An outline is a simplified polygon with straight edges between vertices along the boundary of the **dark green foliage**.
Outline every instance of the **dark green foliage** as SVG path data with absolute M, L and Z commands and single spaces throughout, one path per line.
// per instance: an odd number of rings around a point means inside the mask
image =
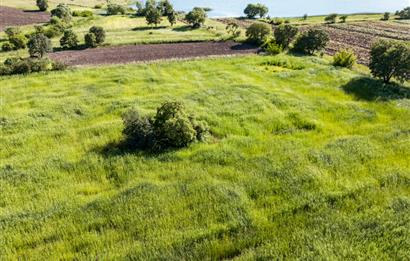
M 48 59 L 44 58 L 8 58 L 1 67 L 1 70 L 0 75 L 26 74 L 30 73 L 46 71 L 51 70 L 53 67 L 53 62 Z
M 167 16 L 175 12 L 173 7 L 169 0 L 162 0 L 158 3 L 157 7 L 160 11 L 162 15 L 163 16 Z
M 162 19 L 160 10 L 158 8 L 154 7 L 149 7 L 151 8 L 146 9 L 145 17 L 148 25 L 154 25 L 156 26 L 161 23 Z
M 94 7 L 94 9 L 102 9 L 103 5 L 101 4 L 96 4 Z
M 107 7 L 107 15 L 117 15 L 121 14 L 122 15 L 126 14 L 126 8 L 124 6 L 116 4 L 109 4 Z
M 72 16 L 77 17 L 93 17 L 93 15 L 94 15 L 92 11 L 88 10 L 79 11 L 77 10 L 72 12 Z
M 50 39 L 45 36 L 44 34 L 40 33 L 34 33 L 30 38 L 30 39 L 28 43 L 29 53 L 31 57 L 33 57 L 42 58 L 46 53 L 51 51 L 52 49 L 52 45 Z
M 54 16 L 60 18 L 63 22 L 68 23 L 70 22 L 72 18 L 71 14 L 71 10 L 70 9 L 67 5 L 63 4 L 59 4 L 56 8 L 51 11 L 51 15 L 54 17 Z
M 11 43 L 8 41 L 7 41 L 3 43 L 2 46 L 2 51 L 6 52 L 11 51 L 15 49 L 15 46 Z
M 234 22 L 230 22 L 226 27 L 227 32 L 231 35 L 232 38 L 236 38 L 240 36 L 241 33 L 240 28 L 238 24 Z
M 353 66 L 356 62 L 357 58 L 355 54 L 352 50 L 341 50 L 336 53 L 333 58 L 333 65 L 336 66 L 350 68 L 354 67 Z
M 63 37 L 60 40 L 60 45 L 62 48 L 69 49 L 75 48 L 78 46 L 79 42 L 77 35 L 71 30 L 66 30 L 64 33 Z
M 331 14 L 327 16 L 326 16 L 324 20 L 325 20 L 326 23 L 336 23 L 336 19 L 338 15 L 336 14 Z
M 370 54 L 371 56 L 369 67 L 373 76 L 382 79 L 384 83 L 389 83 L 392 78 L 395 78 L 400 81 L 405 81 L 410 79 L 410 47 L 408 43 L 396 41 L 388 40 L 380 40 L 373 44 Z
M 36 0 L 36 4 L 40 11 L 46 11 L 48 8 L 48 0 Z
M 90 48 L 94 48 L 98 46 L 96 39 L 96 38 L 95 34 L 91 33 L 87 33 L 87 35 L 86 33 L 84 37 L 85 45 L 86 47 Z
M 345 23 L 348 17 L 347 15 L 343 15 L 339 17 L 339 19 L 341 23 Z
M 385 12 L 383 15 L 383 18 L 382 16 L 381 20 L 386 21 L 388 21 L 390 18 L 390 13 L 389 12 Z
M 407 7 L 403 9 L 404 10 L 399 11 L 398 16 L 399 14 L 400 19 L 410 19 L 410 7 Z
M 185 18 L 188 23 L 194 28 L 198 28 L 205 23 L 207 16 L 206 12 L 201 8 L 195 7 L 194 9 L 187 14 L 186 14 Z
M 283 51 L 283 47 L 275 42 L 276 41 L 267 41 L 263 46 L 263 48 L 267 54 L 272 55 L 276 55 L 282 52 Z
M 291 43 L 294 39 L 298 33 L 298 28 L 294 26 L 287 24 L 285 25 L 281 25 L 275 28 L 274 32 L 275 42 L 280 45 L 284 48 L 288 48 Z
M 57 25 L 52 25 L 48 27 L 44 30 L 44 35 L 51 39 L 52 38 L 57 37 L 62 35 L 65 29 L 63 26 Z
M 313 55 L 315 51 L 319 51 L 325 48 L 329 40 L 329 36 L 328 35 L 325 31 L 318 29 L 309 29 L 309 30 L 305 32 L 297 38 L 296 42 L 295 42 L 293 50 L 297 52 Z
M 100 26 L 94 26 L 89 29 L 89 33 L 91 33 L 95 35 L 95 39 L 97 44 L 100 45 L 103 43 L 104 43 L 106 35 L 104 28 Z
M 305 20 L 305 22 L 308 18 L 308 14 L 304 14 L 303 16 L 303 20 Z
M 247 41 L 252 43 L 261 44 L 267 40 L 271 35 L 272 31 L 271 27 L 267 24 L 263 23 L 255 23 L 253 24 L 247 28 L 246 33 Z
M 253 19 L 258 15 L 261 18 L 265 17 L 268 14 L 269 10 L 265 5 L 259 3 L 257 4 L 247 4 L 249 5 L 245 8 L 244 12 L 248 18 Z
M 171 12 L 167 14 L 167 18 L 169 22 L 171 25 L 172 26 L 176 24 L 177 20 L 177 16 L 175 12 Z
M 161 151 L 172 148 L 180 148 L 188 146 L 191 143 L 197 141 L 203 141 L 208 132 L 208 128 L 206 123 L 201 121 L 196 120 L 194 116 L 186 113 L 182 104 L 177 102 L 166 102 L 158 109 L 156 114 L 153 118 L 147 117 L 141 117 L 137 111 L 133 110 L 128 112 L 123 116 L 124 128 L 123 132 L 126 137 L 127 145 L 132 148 L 148 150 Z
M 27 47 L 27 39 L 25 35 L 23 35 L 19 28 L 15 27 L 10 27 L 5 30 L 5 32 L 8 38 L 8 42 L 4 43 L 2 49 L 3 51 L 7 51 L 23 49 Z

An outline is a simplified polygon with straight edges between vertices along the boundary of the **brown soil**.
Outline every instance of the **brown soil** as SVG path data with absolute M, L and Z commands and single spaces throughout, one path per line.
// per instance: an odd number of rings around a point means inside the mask
M 258 48 L 254 46 L 245 44 L 240 44 L 230 41 L 226 42 L 206 42 L 184 43 L 160 44 L 134 45 L 106 47 L 91 49 L 55 52 L 49 55 L 52 59 L 63 62 L 68 65 L 83 65 L 106 64 L 114 64 L 156 60 L 169 59 L 174 59 L 221 55 L 232 55 L 257 53 Z
M 8 27 L 13 26 L 18 26 L 31 24 L 44 23 L 50 21 L 50 14 L 45 12 L 35 11 L 26 11 L 14 8 L 7 7 L 3 6 L 0 6 L 0 31 L 2 31 Z

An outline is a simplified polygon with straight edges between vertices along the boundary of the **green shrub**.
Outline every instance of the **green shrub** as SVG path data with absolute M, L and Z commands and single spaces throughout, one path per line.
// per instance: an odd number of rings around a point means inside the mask
M 340 16 L 339 19 L 341 23 L 345 23 L 348 17 L 347 15 L 342 15 L 344 16 Z
M 3 50 L 8 50 L 9 48 L 13 48 L 10 50 L 16 50 L 23 49 L 27 47 L 27 39 L 25 35 L 23 35 L 19 28 L 15 27 L 10 27 L 5 30 L 5 32 L 8 38 L 8 45 L 7 43 Z
M 93 33 L 95 36 L 96 42 L 98 45 L 102 45 L 100 44 L 104 43 L 106 35 L 104 28 L 99 26 L 94 26 L 89 29 L 89 33 Z
M 325 48 L 329 40 L 329 36 L 328 35 L 325 31 L 318 29 L 309 29 L 309 30 L 305 32 L 297 38 L 296 42 L 295 42 L 293 50 L 297 52 L 299 52 L 312 55 L 315 51 L 319 51 Z
M 324 20 L 325 20 L 326 23 L 336 23 L 336 19 L 338 15 L 336 14 L 331 14 L 327 16 L 326 16 Z
M 283 50 L 282 46 L 278 44 L 274 41 L 268 41 L 263 47 L 267 54 L 272 55 L 276 55 L 282 52 Z
M 410 47 L 408 43 L 390 40 L 380 40 L 372 45 L 370 55 L 371 57 L 369 67 L 373 76 L 377 78 L 381 78 L 385 83 L 389 83 L 392 78 L 396 78 L 398 80 L 402 82 L 410 79 Z
M 28 43 L 30 57 L 37 57 L 42 58 L 46 53 L 51 51 L 52 49 L 52 45 L 50 39 L 45 36 L 44 34 L 40 33 L 36 33 L 31 36 L 31 37 Z
M 0 66 L 1 70 L 0 75 L 26 74 L 35 72 L 39 72 L 51 70 L 53 67 L 53 62 L 48 59 L 44 58 L 24 58 L 26 59 L 13 57 L 6 59 L 3 65 Z
M 283 24 L 284 23 L 284 19 L 280 18 L 275 18 L 271 19 L 269 23 L 273 25 L 274 25 L 278 26 Z
M 389 12 L 385 12 L 383 15 L 383 18 L 382 16 L 381 20 L 386 21 L 390 19 L 390 13 Z
M 94 15 L 92 11 L 88 10 L 85 10 L 81 11 L 74 11 L 72 12 L 72 16 L 77 17 L 93 17 L 93 15 Z
M 248 27 L 246 31 L 246 35 L 248 42 L 259 44 L 260 44 L 266 41 L 270 37 L 272 33 L 272 29 L 268 24 L 262 23 L 255 23 Z
M 275 42 L 280 45 L 284 48 L 288 48 L 289 46 L 296 36 L 298 32 L 298 28 L 294 26 L 290 25 L 286 24 L 288 25 L 282 25 L 275 28 L 274 32 Z
M 59 4 L 56 8 L 51 11 L 51 15 L 54 17 L 56 17 L 60 18 L 63 22 L 68 23 L 70 22 L 72 18 L 71 14 L 71 10 L 70 9 L 67 5 L 63 4 Z
M 63 37 L 60 40 L 60 46 L 63 48 L 68 49 L 72 49 L 77 47 L 79 43 L 77 35 L 71 30 L 66 30 L 64 33 Z
M 162 19 L 160 10 L 159 9 L 155 7 L 150 7 L 152 8 L 148 8 L 145 13 L 145 17 L 148 25 L 154 25 L 156 26 L 161 23 Z
M 46 11 L 48 8 L 48 0 L 36 0 L 36 4 L 40 11 Z
M 400 19 L 410 19 L 410 6 L 403 9 L 404 10 L 399 11 L 398 16 L 399 14 Z
M 172 26 L 176 24 L 177 20 L 177 16 L 175 12 L 171 12 L 167 14 L 167 17 L 168 21 L 171 25 Z
M 268 14 L 269 10 L 265 5 L 259 3 L 257 4 L 248 4 L 244 11 L 244 12 L 248 18 L 253 19 L 254 19 L 258 14 L 260 18 L 262 18 L 266 16 Z
M 94 48 L 98 46 L 95 34 L 91 33 L 87 33 L 87 35 L 86 33 L 84 37 L 85 45 L 86 47 L 90 48 Z
M 7 66 L 3 64 L 0 64 L 0 76 L 9 75 L 11 75 L 11 72 L 10 67 Z
M 44 31 L 44 35 L 51 39 L 52 38 L 57 37 L 62 35 L 64 31 L 64 27 L 63 27 L 59 25 L 54 25 L 47 27 Z
M 304 18 L 302 19 L 306 21 L 308 18 L 308 14 L 304 14 L 302 18 Z
M 157 151 L 161 151 L 172 148 L 180 148 L 185 147 L 196 141 L 203 141 L 209 131 L 206 123 L 202 121 L 198 121 L 195 116 L 186 113 L 182 104 L 177 102 L 167 102 L 157 109 L 157 114 L 153 117 L 141 117 L 135 109 L 123 115 L 124 128 L 123 133 L 126 138 L 127 145 L 132 148 L 137 149 L 145 149 Z
M 101 4 L 96 4 L 94 7 L 94 9 L 102 9 L 103 5 Z
M 162 15 L 163 16 L 167 16 L 173 13 L 175 13 L 173 6 L 169 1 L 170 0 L 162 0 L 158 3 L 157 7 L 160 11 Z
M 11 43 L 8 41 L 7 41 L 3 43 L 2 47 L 2 51 L 6 52 L 11 51 L 15 49 L 15 46 Z
M 107 9 L 107 15 L 116 15 L 120 14 L 122 15 L 126 14 L 126 8 L 123 6 L 116 4 L 108 4 Z
M 230 34 L 232 38 L 236 38 L 240 36 L 241 33 L 240 28 L 238 24 L 234 22 L 230 22 L 226 27 L 226 29 L 228 33 L 229 34 Z
M 195 7 L 194 9 L 187 14 L 186 14 L 185 18 L 188 23 L 194 28 L 198 28 L 202 26 L 204 24 L 207 17 L 207 15 L 205 11 L 201 8 Z
M 355 54 L 352 50 L 340 50 L 334 55 L 333 60 L 333 65 L 336 66 L 350 68 L 354 67 L 353 66 L 356 62 L 357 58 Z

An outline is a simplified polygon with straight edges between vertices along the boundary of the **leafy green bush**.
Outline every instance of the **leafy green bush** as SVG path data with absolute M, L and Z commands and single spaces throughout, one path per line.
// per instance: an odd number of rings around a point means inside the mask
M 92 11 L 89 10 L 77 11 L 78 10 L 72 12 L 72 16 L 77 17 L 93 17 L 93 15 L 94 15 Z
M 338 15 L 336 14 L 329 14 L 329 15 L 324 18 L 326 19 L 324 19 L 326 23 L 336 23 L 336 19 Z
M 67 5 L 63 4 L 59 4 L 56 8 L 51 11 L 51 15 L 54 17 L 56 17 L 60 18 L 63 22 L 68 23 L 70 23 L 71 19 L 72 19 L 71 12 L 70 8 Z
M 399 14 L 400 19 L 410 19 L 410 6 L 403 9 L 404 10 L 399 11 L 398 16 Z
M 167 16 L 173 13 L 175 13 L 173 6 L 170 2 L 169 0 L 162 0 L 158 3 L 157 7 L 160 11 L 162 15 L 163 16 Z
M 186 14 L 185 18 L 188 23 L 194 28 L 198 28 L 205 23 L 207 16 L 206 12 L 201 8 L 195 7 L 194 9 L 187 14 Z
M 3 43 L 2 47 L 2 51 L 6 52 L 11 51 L 15 49 L 15 46 L 11 43 L 8 41 L 7 41 Z
M 102 9 L 103 5 L 101 4 L 96 4 L 94 7 L 94 9 Z
M 269 21 L 269 25 L 270 24 L 278 26 L 283 24 L 284 23 L 284 19 L 280 18 L 273 18 Z
M 62 35 L 64 31 L 64 27 L 57 25 L 52 25 L 48 27 L 44 30 L 44 35 L 51 39 L 52 38 L 57 37 Z
M 40 72 L 45 71 L 52 70 L 53 66 L 53 62 L 51 60 L 44 58 L 8 58 L 1 67 L 0 74 L 1 75 L 25 74 L 36 72 Z
M 87 35 L 86 33 L 84 37 L 85 45 L 86 47 L 90 48 L 94 48 L 98 46 L 95 34 L 91 33 L 87 33 Z
M 299 52 L 312 55 L 315 51 L 319 51 L 325 48 L 329 40 L 329 36 L 328 35 L 325 31 L 318 29 L 309 29 L 309 30 L 300 35 L 295 42 L 293 50 L 297 52 Z
M 268 15 L 269 9 L 264 5 L 259 3 L 257 4 L 248 4 L 244 11 L 244 12 L 248 18 L 253 19 L 254 19 L 258 14 L 260 18 L 262 18 L 266 16 L 267 13 Z
M 229 34 L 230 34 L 232 38 L 236 38 L 240 36 L 241 33 L 240 28 L 238 24 L 234 22 L 231 22 L 227 24 L 226 29 L 228 33 Z
M 104 28 L 99 26 L 94 26 L 89 29 L 89 33 L 93 33 L 95 36 L 96 42 L 98 45 L 102 45 L 100 44 L 104 43 L 106 35 Z
M 385 12 L 383 15 L 383 18 L 382 16 L 381 20 L 386 21 L 390 19 L 390 13 L 389 12 Z
M 126 14 L 126 8 L 123 6 L 116 4 L 108 4 L 107 9 L 107 15 L 116 15 L 120 14 L 122 15 Z
M 40 11 L 46 11 L 48 8 L 48 0 L 36 0 L 36 4 Z
M 267 54 L 272 55 L 276 55 L 282 52 L 283 50 L 282 46 L 278 44 L 274 41 L 269 41 L 264 44 L 263 48 L 266 52 Z
M 60 40 L 60 46 L 63 48 L 68 49 L 72 49 L 77 47 L 79 43 L 77 35 L 71 30 L 66 30 L 64 33 L 63 37 Z
M 347 15 L 343 15 L 339 17 L 339 19 L 341 23 L 345 23 L 348 17 Z
M 261 44 L 266 41 L 270 37 L 272 33 L 272 29 L 268 24 L 262 23 L 255 23 L 253 24 L 247 28 L 246 33 L 247 38 L 248 42 L 259 44 Z
M 40 33 L 36 33 L 31 36 L 29 41 L 28 44 L 29 49 L 29 53 L 31 57 L 35 57 L 42 58 L 46 53 L 51 51 L 52 49 L 52 45 L 50 39 L 45 36 L 44 34 Z
M 154 25 L 156 26 L 161 23 L 162 19 L 160 10 L 158 8 L 154 7 L 151 7 L 147 9 L 145 13 L 145 17 L 148 25 Z
M 22 34 L 22 33 L 18 27 L 10 27 L 5 30 L 5 32 L 8 38 L 8 44 L 6 41 L 3 51 L 9 51 L 14 50 L 25 49 L 27 46 L 27 40 L 26 36 Z
M 392 78 L 396 78 L 398 80 L 402 82 L 410 79 L 410 46 L 408 43 L 390 40 L 380 40 L 372 45 L 370 54 L 371 56 L 369 67 L 373 76 L 377 78 L 381 78 L 385 83 L 389 83 Z
M 333 60 L 333 65 L 336 66 L 350 68 L 354 67 L 353 66 L 356 62 L 357 58 L 355 54 L 352 50 L 340 50 L 334 55 Z
M 172 26 L 176 24 L 177 20 L 177 14 L 175 12 L 171 12 L 167 14 L 167 18 L 169 22 L 171 25 Z
M 286 24 L 287 25 L 282 25 L 275 28 L 274 32 L 275 42 L 280 45 L 284 48 L 288 48 L 291 43 L 294 39 L 298 33 L 298 28 L 294 26 Z
M 185 147 L 196 141 L 203 141 L 209 131 L 206 123 L 198 120 L 192 115 L 186 113 L 182 104 L 177 102 L 167 102 L 157 109 L 157 114 L 153 117 L 141 117 L 137 111 L 133 110 L 128 112 L 123 116 L 124 128 L 123 133 L 126 138 L 127 145 L 132 148 L 137 149 L 160 151 L 172 148 L 180 148 Z

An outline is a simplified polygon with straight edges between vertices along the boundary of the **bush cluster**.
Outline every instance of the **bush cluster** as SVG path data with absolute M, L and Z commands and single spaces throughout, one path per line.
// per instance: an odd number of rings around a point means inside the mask
M 373 76 L 382 79 L 384 83 L 389 83 L 392 78 L 396 78 L 398 80 L 402 82 L 410 79 L 410 45 L 407 43 L 398 41 L 390 40 L 379 40 L 372 45 L 370 54 L 371 56 L 369 67 Z
M 329 40 L 329 36 L 328 35 L 325 31 L 318 29 L 309 29 L 309 30 L 303 33 L 296 39 L 293 50 L 301 53 L 313 55 L 315 51 L 319 51 L 325 48 Z
M 56 8 L 51 11 L 51 15 L 54 17 L 58 17 L 59 18 L 65 23 L 70 23 L 72 18 L 71 11 L 69 7 L 67 5 L 63 4 L 59 4 Z
M 45 71 L 56 70 L 62 70 L 66 68 L 65 65 L 57 62 L 53 62 L 46 58 L 8 58 L 0 67 L 0 75 L 4 75 L 25 74 Z
M 205 122 L 197 120 L 196 117 L 185 112 L 184 106 L 178 102 L 166 102 L 157 109 L 156 115 L 152 117 L 142 116 L 135 110 L 131 110 L 123 115 L 124 128 L 123 133 L 126 139 L 126 143 L 129 148 L 136 149 L 156 151 L 163 151 L 169 149 L 186 147 L 190 144 L 196 141 L 203 141 L 208 133 L 208 128 Z
M 5 32 L 7 36 L 7 40 L 2 46 L 2 50 L 5 51 L 9 51 L 23 49 L 27 47 L 27 40 L 26 36 L 22 34 L 19 28 L 6 28 Z
M 36 0 L 36 4 L 40 11 L 46 11 L 48 8 L 48 0 Z
M 276 41 L 267 41 L 263 46 L 264 51 L 268 54 L 271 55 L 276 55 L 282 52 L 283 51 L 283 47 L 275 42 Z
M 348 15 L 343 15 L 339 17 L 339 19 L 341 23 L 345 23 L 348 17 Z
M 240 28 L 238 24 L 234 22 L 231 22 L 227 24 L 226 28 L 225 28 L 228 33 L 229 34 L 230 34 L 232 38 L 236 38 L 240 36 L 241 32 Z
M 253 19 L 257 16 L 258 16 L 261 18 L 265 17 L 268 13 L 269 11 L 268 7 L 262 4 L 258 3 L 259 4 L 248 4 L 244 11 L 245 14 L 248 18 Z
M 86 47 L 90 48 L 94 48 L 104 43 L 106 35 L 105 31 L 102 27 L 98 26 L 94 26 L 90 28 L 89 31 L 84 37 Z
M 77 17 L 93 17 L 93 15 L 94 15 L 92 11 L 88 10 L 84 10 L 80 11 L 77 10 L 72 12 L 72 16 Z
M 77 35 L 71 30 L 65 30 L 63 36 L 60 40 L 60 46 L 65 49 L 72 49 L 77 47 L 79 43 L 79 41 Z
M 410 19 L 410 6 L 408 7 L 407 7 L 400 11 L 398 13 L 400 19 Z
M 126 8 L 124 6 L 116 4 L 108 4 L 107 9 L 107 15 L 117 15 L 121 14 L 122 15 L 126 14 Z
M 198 28 L 202 26 L 204 24 L 207 17 L 207 14 L 203 8 L 201 8 L 195 7 L 193 10 L 186 14 L 185 19 L 193 28 Z
M 289 46 L 297 35 L 298 33 L 298 28 L 294 26 L 287 24 L 285 25 L 281 25 L 275 28 L 274 32 L 275 42 L 280 45 L 284 48 L 288 48 Z
M 261 44 L 265 42 L 265 41 L 269 39 L 272 33 L 272 28 L 268 24 L 262 23 L 254 23 L 248 27 L 246 31 L 246 35 L 248 42 L 259 44 Z
M 356 62 L 357 58 L 355 54 L 352 50 L 340 50 L 334 55 L 333 60 L 333 65 L 336 66 L 350 68 L 354 67 L 353 66 Z
M 326 19 L 324 19 L 326 23 L 336 23 L 336 19 L 338 15 L 336 14 L 329 14 L 329 15 L 324 18 Z
M 50 52 L 52 49 L 52 45 L 50 39 L 46 37 L 43 33 L 34 33 L 30 38 L 28 44 L 29 51 L 30 57 L 33 57 L 40 58 L 44 57 L 46 53 Z

